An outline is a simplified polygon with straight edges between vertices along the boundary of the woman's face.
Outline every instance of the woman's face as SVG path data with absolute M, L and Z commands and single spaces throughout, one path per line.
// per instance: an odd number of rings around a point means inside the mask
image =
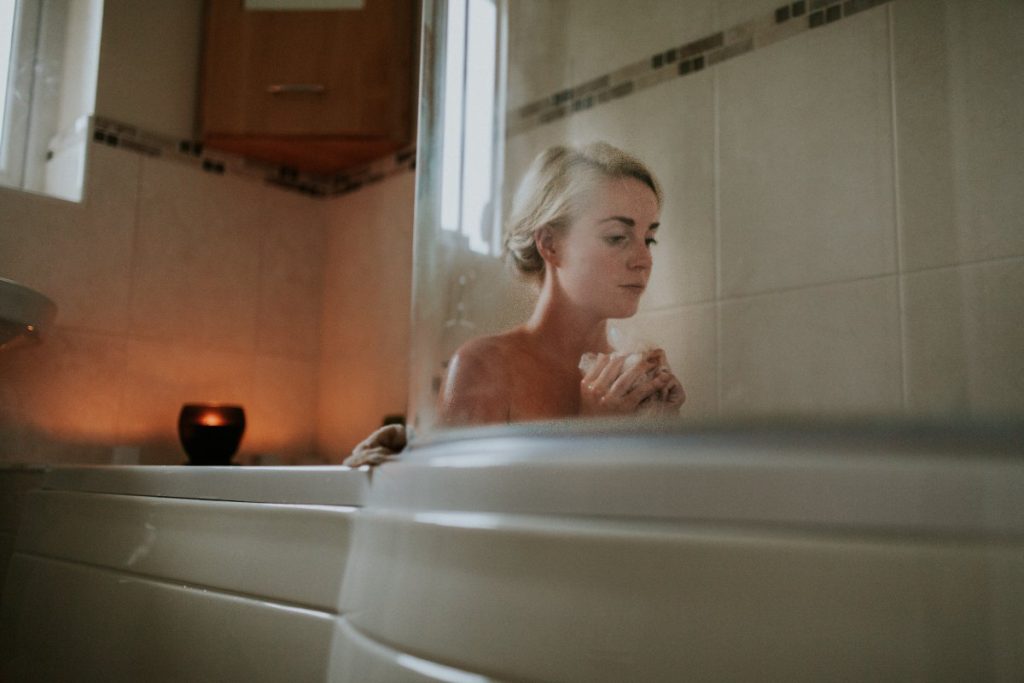
M 658 225 L 660 211 L 655 193 L 642 182 L 633 178 L 604 179 L 587 195 L 578 217 L 563 234 L 555 238 L 555 257 L 552 266 L 562 289 L 573 303 L 603 318 L 625 318 L 635 314 L 641 297 L 646 288 L 653 264 L 651 251 Z

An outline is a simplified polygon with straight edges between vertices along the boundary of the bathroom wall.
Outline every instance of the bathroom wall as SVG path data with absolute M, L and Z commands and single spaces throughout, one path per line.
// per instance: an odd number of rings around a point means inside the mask
M 133 462 L 173 464 L 184 460 L 174 432 L 179 408 L 186 401 L 232 401 L 245 405 L 249 423 L 239 460 L 309 461 L 315 458 L 320 326 L 327 204 L 243 178 L 204 172 L 193 166 L 91 143 L 88 149 L 87 187 L 81 204 L 3 189 L 0 194 L 0 273 L 44 292 L 60 305 L 56 328 L 44 342 L 0 353 L 0 462 Z
M 667 194 L 651 283 L 639 316 L 620 326 L 633 335 L 663 345 L 688 390 L 687 418 L 759 416 L 769 414 L 838 415 L 1019 416 L 1024 410 L 1024 232 L 1023 168 L 1024 72 L 1024 5 L 1010 0 L 892 0 L 789 37 L 795 23 L 772 28 L 779 0 L 645 0 L 642 5 L 604 0 L 571 0 L 561 3 L 511 3 L 509 110 L 640 61 L 627 94 L 512 135 L 506 149 L 506 173 L 516 180 L 535 153 L 549 144 L 605 139 L 637 154 L 658 172 Z M 745 37 L 727 29 L 752 20 L 769 29 L 749 52 L 643 88 L 654 69 L 650 56 L 724 30 L 726 43 Z M 808 11 L 830 4 L 810 1 Z
M 406 413 L 414 174 L 405 171 L 340 198 L 316 199 L 241 176 L 205 172 L 196 164 L 152 157 L 96 143 L 88 145 L 87 187 L 81 204 L 0 188 L 0 274 L 43 291 L 60 305 L 56 328 L 41 344 L 20 346 L 0 354 L 0 462 L 176 464 L 184 459 L 175 433 L 178 410 L 185 401 L 239 402 L 246 408 L 248 427 L 237 461 L 245 463 L 337 463 L 386 416 Z
M 94 113 L 120 121 L 129 122 L 145 130 L 173 137 L 192 138 L 197 132 L 196 116 L 201 55 L 203 0 L 103 0 L 103 15 L 99 72 Z
M 0 276 L 19 280 L 51 296 L 59 305 L 56 330 L 42 343 L 0 353 L 0 463 L 177 463 L 185 460 L 175 433 L 179 407 L 186 401 L 229 401 L 244 404 L 249 423 L 239 456 L 240 462 L 283 463 L 338 462 L 387 415 L 405 413 L 413 174 L 406 171 L 342 197 L 319 199 L 273 187 L 253 177 L 202 171 L 199 160 L 172 152 L 152 157 L 144 146 L 131 149 L 94 143 L 83 128 L 81 142 L 60 150 L 47 165 L 61 178 L 86 154 L 88 166 L 81 204 L 0 188 Z M 202 12 L 202 0 L 167 3 L 157 0 L 105 0 L 96 103 L 97 114 L 159 137 L 190 139 L 194 134 Z
M 318 452 L 333 460 L 346 453 L 381 424 L 385 416 L 406 414 L 408 399 L 414 174 L 406 171 L 354 193 L 329 200 L 327 209 L 318 406 Z

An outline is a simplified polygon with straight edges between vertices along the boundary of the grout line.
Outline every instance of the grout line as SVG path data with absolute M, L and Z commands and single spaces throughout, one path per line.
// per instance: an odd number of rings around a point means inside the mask
M 893 213 L 898 302 L 898 331 L 900 344 L 901 406 L 906 415 L 909 411 L 909 387 L 908 358 L 909 354 L 906 319 L 906 296 L 904 282 L 902 207 L 902 198 L 900 178 L 895 69 L 896 52 L 893 9 L 891 5 L 886 8 L 888 37 L 889 57 L 888 61 L 890 88 L 890 118 L 892 153 Z
M 718 299 L 718 303 L 725 303 L 755 299 L 782 294 L 794 293 L 800 291 L 867 282 L 899 276 L 899 273 L 895 271 L 855 277 L 783 287 L 727 297 Z
M 736 302 L 796 292 L 858 283 L 930 272 L 1019 261 L 1024 263 L 1024 254 L 1004 256 L 932 267 L 900 272 L 896 271 L 843 279 L 804 284 L 715 299 L 701 299 L 645 309 L 643 313 L 656 313 L 696 306 Z
M 131 364 L 129 358 L 129 347 L 134 347 L 134 301 L 137 285 L 139 250 L 139 237 L 141 218 L 141 209 L 143 201 L 143 187 L 146 168 L 145 157 L 140 155 L 136 177 L 136 191 L 132 215 L 131 243 L 129 253 L 125 332 L 123 336 L 125 356 L 121 371 L 121 381 L 115 417 L 114 431 L 117 439 L 117 446 L 126 445 L 130 440 L 125 438 L 125 430 L 124 423 L 129 380 L 128 374 Z M 93 126 L 87 126 L 87 140 L 91 139 Z
M 722 329 L 722 309 L 720 303 L 722 299 L 722 260 L 721 227 L 721 110 L 719 73 L 716 69 L 712 79 L 713 152 L 712 191 L 713 210 L 715 301 L 715 338 L 714 342 L 716 371 L 716 414 L 721 416 L 723 405 L 723 356 L 721 344 L 723 338 Z
M 935 266 L 929 266 L 912 269 L 902 269 L 901 274 L 905 276 L 938 271 L 958 269 L 958 268 L 980 266 L 995 263 L 1017 261 L 1024 261 L 1024 253 L 1002 256 L 985 258 Z

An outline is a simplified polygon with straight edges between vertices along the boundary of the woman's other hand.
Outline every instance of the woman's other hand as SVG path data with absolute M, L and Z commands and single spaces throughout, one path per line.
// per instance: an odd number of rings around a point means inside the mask
M 667 357 L 663 349 L 657 348 L 647 353 L 647 359 L 657 365 L 659 375 L 663 375 L 666 381 L 665 387 L 656 398 L 657 402 L 654 412 L 658 414 L 677 415 L 681 406 L 686 400 L 685 391 L 681 383 L 671 370 L 668 364 Z
M 612 415 L 625 415 L 635 413 L 643 402 L 649 399 L 656 399 L 659 393 L 672 387 L 673 379 L 678 387 L 677 394 L 681 394 L 682 389 L 672 373 L 657 371 L 657 361 L 649 357 L 625 367 L 627 357 L 619 354 L 597 354 L 596 359 L 581 381 L 580 386 L 580 414 L 589 416 Z

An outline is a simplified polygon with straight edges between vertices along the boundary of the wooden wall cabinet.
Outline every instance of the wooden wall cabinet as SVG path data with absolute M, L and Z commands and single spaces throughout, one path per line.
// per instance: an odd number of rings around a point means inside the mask
M 315 173 L 334 173 L 387 155 L 412 142 L 416 15 L 416 0 L 366 0 L 363 10 L 309 11 L 244 11 L 244 0 L 207 0 L 200 117 L 203 142 L 206 146 Z

